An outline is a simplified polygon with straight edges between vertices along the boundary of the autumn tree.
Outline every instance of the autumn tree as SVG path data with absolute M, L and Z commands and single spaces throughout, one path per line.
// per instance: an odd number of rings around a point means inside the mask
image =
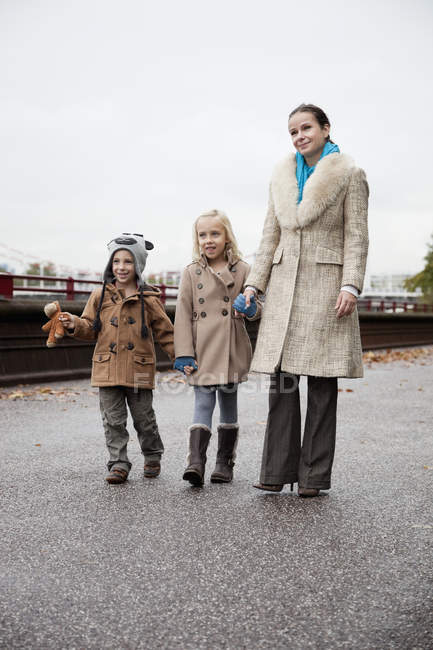
M 427 246 L 428 251 L 424 258 L 426 264 L 423 270 L 404 281 L 404 287 L 410 291 L 414 291 L 418 288 L 422 289 L 424 303 L 425 302 L 433 303 L 433 233 L 431 237 L 432 241 Z
M 45 263 L 42 268 L 42 274 L 41 271 L 41 264 L 33 262 L 35 263 L 30 263 L 25 272 L 26 275 L 31 275 L 56 276 L 56 270 L 54 264 L 50 262 Z M 28 280 L 28 286 L 39 286 L 39 280 Z M 43 286 L 50 286 L 55 283 L 51 281 L 45 281 Z

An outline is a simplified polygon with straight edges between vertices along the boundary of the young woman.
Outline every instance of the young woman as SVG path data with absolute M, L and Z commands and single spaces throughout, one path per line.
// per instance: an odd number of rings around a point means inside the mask
M 175 367 L 186 374 L 194 387 L 195 401 L 193 421 L 189 433 L 189 456 L 183 478 L 195 486 L 203 486 L 206 458 L 206 452 L 211 435 L 213 413 L 217 394 L 220 408 L 220 422 L 218 428 L 218 449 L 215 469 L 211 476 L 211 482 L 223 483 L 232 481 L 239 426 L 237 420 L 237 383 L 247 380 L 252 353 L 249 339 L 242 314 L 232 308 L 245 305 L 244 296 L 238 294 L 243 288 L 250 266 L 242 260 L 229 219 L 222 211 L 213 210 L 200 216 L 195 222 L 193 228 L 193 261 L 183 272 L 177 303 L 174 329 L 176 362 Z M 260 304 L 253 301 L 245 315 L 252 321 L 260 316 Z
M 368 187 L 364 172 L 330 140 L 330 122 L 323 110 L 312 104 L 302 104 L 289 115 L 289 131 L 297 155 L 291 154 L 277 165 L 272 175 L 268 211 L 256 260 L 248 278 L 245 292 L 246 306 L 258 290 L 267 294 L 251 370 L 272 375 L 260 481 L 255 487 L 278 493 L 286 483 L 298 483 L 298 495 L 306 497 L 318 496 L 320 489 L 330 489 L 336 430 L 337 377 L 363 377 L 362 357 L 356 301 L 362 289 L 368 248 L 367 214 L 368 204 Z M 308 376 L 308 403 L 302 448 L 298 380 L 301 375 Z

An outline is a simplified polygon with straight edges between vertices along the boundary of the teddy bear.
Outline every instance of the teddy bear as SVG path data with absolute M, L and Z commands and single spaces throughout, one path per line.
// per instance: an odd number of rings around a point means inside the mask
M 44 308 L 45 315 L 50 319 L 42 328 L 43 332 L 48 332 L 47 347 L 54 347 L 65 334 L 65 328 L 58 318 L 61 312 L 60 303 L 57 301 L 46 304 Z

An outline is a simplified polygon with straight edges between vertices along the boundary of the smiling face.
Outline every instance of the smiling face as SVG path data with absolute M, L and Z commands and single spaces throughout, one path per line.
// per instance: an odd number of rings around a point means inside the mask
M 196 226 L 197 236 L 201 252 L 203 252 L 211 265 L 220 262 L 224 260 L 225 246 L 228 241 L 226 231 L 224 226 L 218 218 L 212 217 L 200 217 L 197 222 Z
M 309 112 L 297 112 L 290 117 L 289 124 L 289 132 L 291 136 L 294 147 L 301 155 L 303 155 L 308 166 L 314 166 L 319 160 L 330 131 L 330 127 L 328 124 L 321 127 L 313 113 Z
M 135 264 L 133 256 L 129 251 L 121 249 L 113 253 L 112 266 L 112 270 L 117 286 L 121 286 L 136 285 L 136 277 Z

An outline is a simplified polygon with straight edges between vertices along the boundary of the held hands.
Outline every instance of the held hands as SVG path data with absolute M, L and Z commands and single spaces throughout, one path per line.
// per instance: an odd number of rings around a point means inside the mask
M 198 369 L 198 365 L 196 363 L 195 359 L 191 357 L 177 357 L 173 365 L 174 369 L 184 373 L 186 375 L 191 375 L 194 371 Z
M 254 298 L 255 294 L 254 290 L 248 288 L 244 291 L 243 295 L 245 298 L 246 302 L 246 306 L 247 308 L 250 306 L 251 302 L 251 298 Z
M 354 295 L 349 292 L 345 291 L 340 291 L 335 307 L 337 320 L 345 316 L 349 316 L 354 310 L 357 303 L 357 299 Z
M 244 294 L 239 294 L 236 298 L 233 303 L 233 307 L 235 311 L 245 315 L 249 318 L 253 317 L 256 313 L 257 307 L 255 300 L 254 293 L 248 290 L 246 290 Z M 248 301 L 247 303 L 246 293 L 250 294 L 248 297 Z

